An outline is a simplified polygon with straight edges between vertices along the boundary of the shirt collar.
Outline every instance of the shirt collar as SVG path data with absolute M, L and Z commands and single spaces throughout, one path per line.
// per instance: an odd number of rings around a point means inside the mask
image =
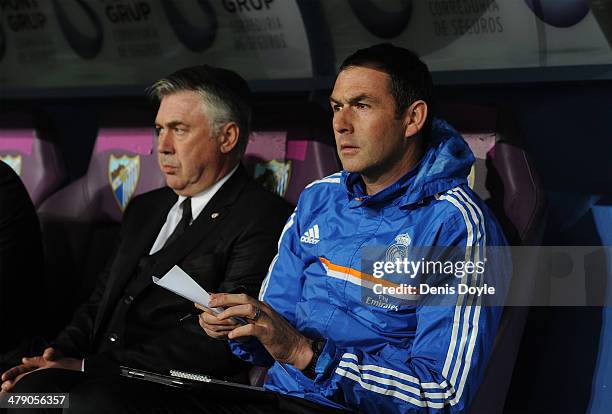
M 192 221 L 195 221 L 198 216 L 203 210 L 212 198 L 237 170 L 240 164 L 237 164 L 230 172 L 211 186 L 207 188 L 201 192 L 191 197 Z M 187 197 L 180 194 L 176 205 L 180 205 Z

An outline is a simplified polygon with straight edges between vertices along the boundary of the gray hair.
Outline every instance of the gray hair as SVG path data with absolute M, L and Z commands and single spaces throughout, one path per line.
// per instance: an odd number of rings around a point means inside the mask
M 160 101 L 166 96 L 183 91 L 194 91 L 202 98 L 202 108 L 209 119 L 212 134 L 217 135 L 222 127 L 229 122 L 235 122 L 240 130 L 236 149 L 239 156 L 243 155 L 247 145 L 250 130 L 251 114 L 251 102 L 250 91 L 245 80 L 233 71 L 206 65 L 202 65 L 181 69 L 155 82 L 148 90 L 149 95 Z

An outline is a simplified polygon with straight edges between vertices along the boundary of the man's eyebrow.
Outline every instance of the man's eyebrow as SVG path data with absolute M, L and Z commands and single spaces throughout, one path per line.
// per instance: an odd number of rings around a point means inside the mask
M 349 103 L 352 104 L 354 104 L 363 101 L 376 101 L 378 100 L 374 97 L 368 94 L 361 94 L 349 99 Z
M 363 101 L 374 101 L 374 102 L 378 101 L 378 99 L 368 94 L 364 93 L 348 99 L 348 103 L 350 104 L 354 104 Z M 330 98 L 329 99 L 331 103 L 337 104 L 341 104 L 342 102 L 330 96 Z
M 161 125 L 171 128 L 181 125 L 185 126 L 189 126 L 189 125 L 181 121 L 175 120 L 167 122 L 165 125 L 164 125 L 156 121 L 155 124 L 156 126 Z

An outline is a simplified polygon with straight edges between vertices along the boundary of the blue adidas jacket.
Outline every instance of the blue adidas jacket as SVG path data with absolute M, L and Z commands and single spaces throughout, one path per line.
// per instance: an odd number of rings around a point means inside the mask
M 501 308 L 482 305 L 474 295 L 457 297 L 451 306 L 426 306 L 427 297 L 416 305 L 389 306 L 379 301 L 365 302 L 363 293 L 372 277 L 361 272 L 362 251 L 367 246 L 417 246 L 460 246 L 473 261 L 482 251 L 477 248 L 486 245 L 499 246 L 507 244 L 499 226 L 489 210 L 467 185 L 467 177 L 474 160 L 473 154 L 462 138 L 446 123 L 438 120 L 434 124 L 432 144 L 418 165 L 399 181 L 374 196 L 367 196 L 358 175 L 341 172 L 312 183 L 304 191 L 279 240 L 279 251 L 262 286 L 260 297 L 309 338 L 326 338 L 326 344 L 316 366 L 317 377 L 313 381 L 292 366 L 275 363 L 260 343 L 254 339 L 245 343 L 230 341 L 230 346 L 238 356 L 257 365 L 272 366 L 265 387 L 270 390 L 308 399 L 328 406 L 348 408 L 370 413 L 384 412 L 457 413 L 465 411 L 482 378 L 500 319 Z M 482 284 L 484 278 L 495 278 L 500 287 L 510 276 L 510 262 L 498 258 L 487 263 L 487 272 L 479 277 L 471 275 L 470 283 Z M 462 279 L 451 275 L 441 282 L 456 286 Z

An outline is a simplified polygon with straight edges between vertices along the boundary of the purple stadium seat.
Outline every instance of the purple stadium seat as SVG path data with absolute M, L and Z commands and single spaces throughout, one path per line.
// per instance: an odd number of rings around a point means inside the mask
M 256 108 L 255 122 L 243 162 L 254 178 L 267 188 L 277 193 L 295 205 L 304 187 L 311 182 L 336 172 L 341 169 L 329 127 L 330 123 L 324 111 L 314 105 L 264 105 Z
M 545 222 L 545 196 L 523 142 L 519 128 L 508 112 L 491 108 L 462 105 L 448 105 L 441 110 L 442 116 L 459 130 L 470 146 L 476 158 L 470 179 L 470 185 L 489 205 L 499 221 L 510 244 L 517 246 L 535 246 L 540 242 Z M 471 414 L 502 414 L 529 308 L 525 306 L 505 307 L 493 350 L 482 382 L 470 409 Z M 537 275 L 535 264 L 538 249 L 533 249 L 533 257 L 529 257 L 529 263 L 533 263 L 533 273 L 513 280 L 510 287 L 510 296 L 530 297 L 533 293 Z
M 151 127 L 134 128 L 124 127 L 119 128 L 103 127 L 99 131 L 94 150 L 86 175 L 75 181 L 51 197 L 39 208 L 40 216 L 60 218 L 77 221 L 102 221 L 117 223 L 121 221 L 122 214 L 130 200 L 136 195 L 158 188 L 166 184 L 157 164 L 154 131 Z
M 10 165 L 21 178 L 35 206 L 39 206 L 44 199 L 59 188 L 66 179 L 66 170 L 61 156 L 49 128 L 42 125 L 41 120 L 27 114 L 19 113 L 8 113 L 0 115 L 0 160 Z
M 530 245 L 540 241 L 545 203 L 545 196 L 532 163 L 525 148 L 520 131 L 509 113 L 492 108 L 466 105 L 448 105 L 442 108 L 443 117 L 451 122 L 462 135 L 472 150 L 476 159 L 470 178 L 470 185 L 489 205 L 495 213 L 503 228 L 507 238 L 512 245 Z
M 341 168 L 337 159 L 335 148 L 330 145 L 319 142 L 307 140 L 287 140 L 287 135 L 285 131 L 258 131 L 251 134 L 244 159 L 244 163 L 255 179 L 268 189 L 280 195 L 295 205 L 303 188 L 311 182 L 336 172 Z
M 99 130 L 91 160 L 86 174 L 51 196 L 41 205 L 38 211 L 41 222 L 46 259 L 46 276 L 51 290 L 50 294 L 62 304 L 55 318 L 55 326 L 50 330 L 59 329 L 69 320 L 76 305 L 86 299 L 93 288 L 98 274 L 103 268 L 115 245 L 122 214 L 130 200 L 136 195 L 166 185 L 157 165 L 153 127 L 144 127 L 142 122 L 139 126 L 103 126 Z

